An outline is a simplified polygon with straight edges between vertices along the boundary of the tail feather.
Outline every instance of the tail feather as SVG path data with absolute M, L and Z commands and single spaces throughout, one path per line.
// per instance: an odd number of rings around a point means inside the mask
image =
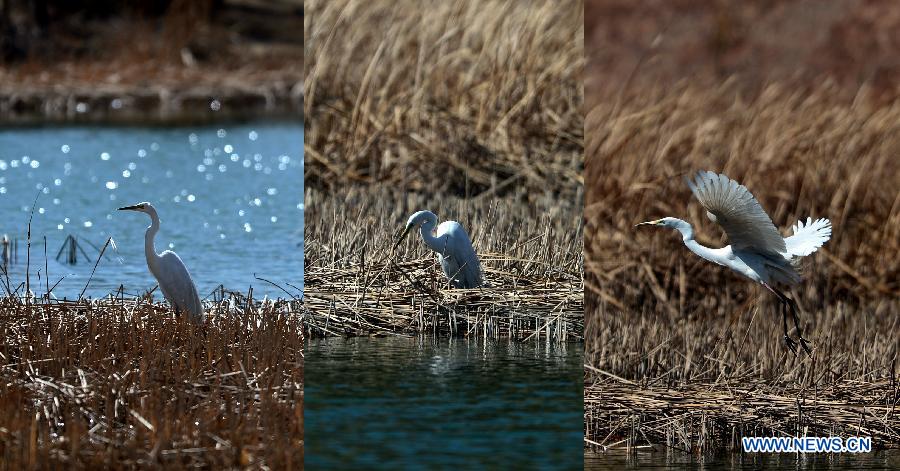
M 827 219 L 822 218 L 814 221 L 808 217 L 805 225 L 801 219 L 792 227 L 793 235 L 789 237 L 785 238 L 786 252 L 789 256 L 800 257 L 810 255 L 830 239 L 832 231 L 831 222 Z

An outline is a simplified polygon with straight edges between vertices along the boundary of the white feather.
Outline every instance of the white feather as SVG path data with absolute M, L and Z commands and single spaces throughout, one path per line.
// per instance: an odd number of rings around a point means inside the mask
M 827 219 L 821 218 L 814 221 L 808 217 L 805 225 L 801 219 L 792 228 L 793 235 L 785 239 L 786 253 L 792 256 L 808 256 L 814 252 L 830 239 L 832 231 L 831 222 Z

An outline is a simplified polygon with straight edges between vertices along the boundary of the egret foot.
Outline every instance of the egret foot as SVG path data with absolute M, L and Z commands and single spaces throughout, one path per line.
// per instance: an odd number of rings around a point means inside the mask
M 789 335 L 785 334 L 783 338 L 786 345 L 793 353 L 796 356 L 798 353 L 797 346 L 796 348 L 796 343 Z M 804 343 L 804 348 L 806 348 L 805 345 Z
M 799 338 L 802 347 L 806 353 L 807 355 L 811 357 L 811 349 L 808 345 L 809 341 L 801 336 Z

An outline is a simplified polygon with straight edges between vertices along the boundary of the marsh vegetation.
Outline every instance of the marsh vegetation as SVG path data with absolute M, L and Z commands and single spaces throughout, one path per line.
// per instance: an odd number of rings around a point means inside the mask
M 900 248 L 899 108 L 866 95 L 866 87 L 849 100 L 833 84 L 798 90 L 773 84 L 747 99 L 729 81 L 716 88 L 701 90 L 686 84 L 675 88 L 651 88 L 620 102 L 604 102 L 593 108 L 587 116 L 586 225 L 586 325 L 585 418 L 586 446 L 632 446 L 640 444 L 664 444 L 687 451 L 737 446 L 742 435 L 872 435 L 877 447 L 900 445 L 900 419 L 892 412 L 900 400 L 897 359 L 900 352 L 900 261 L 894 255 Z M 680 238 L 667 231 L 635 231 L 634 223 L 670 215 L 694 222 L 698 242 L 716 247 L 728 244 L 724 235 L 692 198 L 683 178 L 700 169 L 720 170 L 749 188 L 782 231 L 802 217 L 829 217 L 835 226 L 832 239 L 804 264 L 804 282 L 790 293 L 801 307 L 802 325 L 814 348 L 812 356 L 794 355 L 782 344 L 776 300 L 769 293 L 726 269 L 708 263 L 682 248 Z
M 0 300 L 0 424 L 0 458 L 8 466 L 26 468 L 48 463 L 79 464 L 91 467 L 148 467 L 245 466 L 283 468 L 302 467 L 303 445 L 302 384 L 303 373 L 302 330 L 298 316 L 291 313 L 299 308 L 286 301 L 260 303 L 234 295 L 206 307 L 211 317 L 200 325 L 174 316 L 168 306 L 141 299 L 104 299 L 91 301 L 49 302 L 45 299 L 6 297 Z
M 581 237 L 583 146 L 582 122 L 583 14 L 580 2 L 513 3 L 439 2 L 423 9 L 418 1 L 400 2 L 306 2 L 305 7 L 305 71 L 306 158 L 305 301 L 310 335 L 419 333 L 462 336 L 567 339 L 581 339 L 583 322 L 582 241 Z M 450 290 L 434 260 L 415 237 L 390 254 L 393 238 L 411 213 L 425 208 L 434 211 L 441 220 L 458 220 L 472 237 L 490 287 L 470 290 Z

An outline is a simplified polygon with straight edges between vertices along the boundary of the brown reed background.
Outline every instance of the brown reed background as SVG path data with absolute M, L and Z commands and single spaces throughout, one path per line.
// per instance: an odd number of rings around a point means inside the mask
M 585 451 L 640 447 L 697 452 L 739 448 L 741 435 L 871 435 L 876 448 L 900 446 L 897 384 L 900 314 L 900 262 L 895 255 L 900 244 L 900 151 L 896 30 L 900 20 L 893 1 L 743 2 L 738 0 L 659 2 L 589 0 L 586 5 L 586 198 L 585 221 L 586 294 Z M 749 188 L 785 235 L 799 218 L 828 217 L 834 222 L 833 238 L 804 262 L 804 283 L 791 293 L 800 305 L 804 334 L 813 341 L 813 357 L 791 355 L 782 342 L 781 321 L 771 294 L 724 268 L 704 261 L 684 248 L 679 236 L 670 230 L 632 227 L 636 223 L 665 216 L 677 216 L 694 224 L 699 242 L 716 247 L 729 242 L 692 197 L 683 179 L 701 169 L 723 172 Z
M 497 337 L 581 339 L 583 330 L 582 233 L 583 183 L 583 2 L 402 1 L 314 1 L 305 3 L 305 153 L 306 157 L 305 298 L 311 335 L 413 333 Z M 472 237 L 491 286 L 477 290 L 448 290 L 436 262 L 414 234 L 395 254 L 390 252 L 394 238 L 410 214 L 423 208 L 433 210 L 441 220 L 459 220 Z
M 699 89 L 686 84 L 673 88 L 645 89 L 641 96 L 598 104 L 587 114 L 586 227 L 586 427 L 588 438 L 596 443 L 676 443 L 686 450 L 733 444 L 736 430 L 756 430 L 758 435 L 781 431 L 873 435 L 881 446 L 900 445 L 900 419 L 892 412 L 900 397 L 896 379 L 900 321 L 900 262 L 896 256 L 900 245 L 900 108 L 868 97 L 864 87 L 854 99 L 847 99 L 832 84 L 802 90 L 773 83 L 756 96 L 745 97 L 727 80 L 719 88 Z M 804 283 L 791 292 L 802 309 L 802 324 L 815 349 L 812 358 L 792 355 L 782 343 L 777 307 L 769 294 L 733 273 L 690 254 L 672 231 L 633 228 L 638 222 L 672 215 L 694 223 L 699 243 L 722 247 L 728 241 L 692 198 L 683 178 L 702 168 L 722 172 L 748 187 L 785 235 L 790 224 L 808 216 L 830 218 L 834 225 L 832 240 L 805 261 Z

